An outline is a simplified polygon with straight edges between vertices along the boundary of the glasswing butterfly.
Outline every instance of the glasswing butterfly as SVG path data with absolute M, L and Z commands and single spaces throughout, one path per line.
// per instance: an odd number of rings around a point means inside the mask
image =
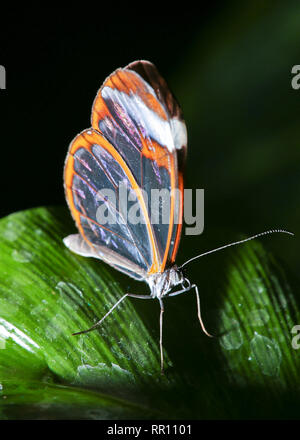
M 184 183 L 183 177 L 187 148 L 187 132 L 181 109 L 164 80 L 154 65 L 147 61 L 136 61 L 123 68 L 117 69 L 105 80 L 94 101 L 91 116 L 91 128 L 83 131 L 70 144 L 65 164 L 64 179 L 66 199 L 79 232 L 65 238 L 64 243 L 72 251 L 80 255 L 99 259 L 135 279 L 147 282 L 150 289 L 150 296 L 128 293 L 121 297 L 103 318 L 87 330 L 74 333 L 76 335 L 89 332 L 100 326 L 106 317 L 127 297 L 146 299 L 157 298 L 160 304 L 160 338 L 161 370 L 163 373 L 163 357 L 162 330 L 164 306 L 163 299 L 183 293 L 193 289 L 196 293 L 198 316 L 203 331 L 210 337 L 203 324 L 200 311 L 200 300 L 197 286 L 189 281 L 184 274 L 183 267 L 192 261 L 205 255 L 273 232 L 290 232 L 282 230 L 271 230 L 218 248 L 192 258 L 179 267 L 175 263 L 182 227 Z M 125 219 L 123 213 L 104 196 L 102 190 L 108 188 L 116 192 L 120 181 L 127 188 L 128 192 L 133 192 L 139 205 L 142 222 L 133 225 Z M 151 209 L 145 200 L 153 188 L 169 190 L 169 218 L 166 224 L 151 224 Z M 101 203 L 114 213 L 116 220 L 113 224 L 102 224 L 98 221 L 97 211 Z

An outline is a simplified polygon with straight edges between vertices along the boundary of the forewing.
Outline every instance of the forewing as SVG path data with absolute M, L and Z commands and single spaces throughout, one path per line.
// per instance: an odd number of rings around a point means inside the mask
M 92 116 L 92 125 L 95 130 L 99 130 L 114 147 L 127 164 L 139 187 L 145 191 L 149 202 L 153 200 L 151 193 L 152 189 L 169 191 L 169 199 L 161 205 L 148 203 L 148 211 L 159 265 L 158 271 L 162 272 L 167 262 L 174 262 L 177 251 L 181 232 L 183 204 L 183 169 L 185 160 L 187 140 L 185 124 L 183 120 L 180 108 L 163 79 L 153 64 L 146 61 L 137 61 L 123 69 L 119 69 L 108 77 L 99 91 L 93 105 Z M 168 209 L 168 216 L 167 221 L 162 222 L 163 208 Z M 153 219 L 159 218 L 159 224 L 153 224 Z

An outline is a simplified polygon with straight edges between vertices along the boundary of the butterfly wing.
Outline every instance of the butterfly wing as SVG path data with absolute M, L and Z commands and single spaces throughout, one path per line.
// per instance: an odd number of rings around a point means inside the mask
M 152 63 L 145 61 L 137 61 L 122 69 L 117 70 L 107 78 L 98 93 L 94 102 L 92 113 L 92 125 L 94 129 L 100 131 L 114 147 L 126 162 L 138 186 L 146 193 L 148 200 L 151 200 L 151 189 L 169 190 L 169 200 L 167 206 L 169 217 L 164 225 L 161 221 L 157 224 L 152 222 L 151 227 L 159 265 L 154 270 L 162 272 L 168 262 L 174 262 L 178 248 L 182 225 L 183 199 L 183 171 L 186 154 L 187 142 L 187 132 L 180 108 L 170 91 L 165 81 Z M 148 207 L 149 218 L 152 219 L 152 214 L 157 214 L 150 203 Z M 161 204 L 158 215 L 161 219 L 163 207 Z M 147 273 L 154 273 L 153 268 Z
M 179 106 L 171 94 L 165 82 L 152 64 L 145 61 L 139 61 L 116 71 L 108 77 L 99 91 L 93 105 L 92 116 L 92 129 L 86 130 L 76 137 L 70 145 L 64 171 L 66 197 L 80 234 L 69 236 L 63 241 L 71 250 L 81 255 L 99 258 L 136 279 L 144 279 L 147 275 L 163 271 L 167 262 L 174 262 L 181 233 L 183 201 L 183 169 L 186 152 L 186 130 Z M 115 196 L 115 202 L 119 202 L 117 189 L 121 181 L 127 192 L 135 195 L 140 212 L 140 223 L 134 224 L 128 222 L 118 204 L 105 196 L 103 191 L 109 189 Z M 180 190 L 169 195 L 168 221 L 164 224 L 151 224 L 153 210 L 147 199 L 151 200 L 151 191 L 154 187 L 159 190 L 167 189 Z M 102 217 L 99 221 L 99 209 L 104 207 L 115 219 L 114 223 L 105 224 Z
M 168 259 L 172 264 L 175 260 L 178 249 L 181 235 L 183 211 L 184 179 L 184 171 L 187 152 L 187 131 L 182 111 L 174 96 L 171 92 L 166 82 L 152 63 L 144 60 L 140 60 L 129 64 L 127 68 L 136 72 L 153 88 L 157 98 L 162 104 L 166 110 L 171 129 L 172 136 L 175 148 L 175 152 L 177 163 L 177 168 L 175 171 L 177 178 L 176 187 L 178 190 L 176 194 L 174 217 L 174 224 L 170 246 L 168 252 Z
M 66 199 L 83 241 L 79 239 L 77 235 L 68 236 L 65 240 L 65 244 L 73 251 L 81 255 L 87 255 L 102 259 L 120 270 L 120 268 L 129 275 L 138 274 L 134 278 L 144 278 L 151 266 L 158 265 L 153 236 L 147 215 L 147 211 L 139 188 L 125 162 L 114 148 L 99 132 L 90 129 L 82 132 L 72 142 L 69 149 L 65 165 L 64 176 Z M 140 207 L 141 222 L 135 226 L 128 222 L 118 204 L 118 194 L 119 182 L 123 183 L 124 187 L 137 194 L 137 202 Z M 114 221 L 105 223 L 103 216 L 103 207 Z M 106 194 L 110 191 L 110 197 Z
M 127 258 L 122 256 L 119 252 L 114 251 L 108 247 L 103 245 L 95 245 L 94 242 L 91 246 L 80 234 L 73 234 L 64 238 L 64 244 L 73 252 L 85 257 L 91 257 L 95 258 L 100 259 L 111 265 L 117 269 L 123 272 L 137 280 L 141 280 L 145 279 L 146 272 L 137 264 L 131 261 Z

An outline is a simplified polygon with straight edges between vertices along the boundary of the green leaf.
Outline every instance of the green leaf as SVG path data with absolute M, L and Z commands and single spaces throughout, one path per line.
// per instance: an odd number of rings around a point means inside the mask
M 42 381 L 4 380 L 1 385 L 0 396 L 2 403 L 0 407 L 0 415 L 1 419 L 118 419 L 122 418 L 125 419 L 134 417 L 137 419 L 144 418 L 146 414 L 150 417 L 156 417 L 156 413 L 141 405 L 134 405 L 124 399 L 120 399 L 114 398 L 104 393 L 96 392 L 87 389 L 83 389 Z
M 72 332 L 88 328 L 103 316 L 124 293 L 118 284 L 107 270 L 107 266 L 100 262 L 72 254 L 63 244 L 62 239 L 74 228 L 66 209 L 47 209 L 41 208 L 14 214 L 0 221 L 0 270 L 1 274 L 0 287 L 0 376 L 2 380 L 11 379 L 16 381 L 47 380 L 105 391 L 106 395 L 126 398 L 127 404 L 138 399 L 142 409 L 147 402 L 142 391 L 147 384 L 161 382 L 159 349 L 157 342 L 146 328 L 130 301 L 120 304 L 117 311 L 107 318 L 104 326 L 88 335 L 72 336 Z M 152 408 L 148 407 L 144 414 L 153 414 Z M 164 377 L 164 382 L 167 387 L 170 381 Z
M 231 262 L 228 266 L 226 281 L 228 293 L 227 300 L 220 311 L 223 334 L 218 341 L 222 347 L 231 380 L 235 382 L 241 380 L 243 385 L 261 385 L 265 388 L 281 390 L 292 389 L 298 378 L 299 356 L 292 346 L 292 328 L 300 319 L 299 309 L 279 266 L 275 262 L 273 258 L 269 256 L 260 243 L 255 242 L 243 249 L 239 249 L 232 255 Z
M 299 309 L 281 268 L 257 241 L 216 256 L 211 256 L 201 262 L 201 274 L 196 263 L 190 266 L 190 277 L 200 288 L 202 311 L 208 329 L 216 334 L 216 338 L 207 338 L 201 331 L 196 314 L 195 299 L 192 293 L 165 301 L 164 343 L 167 369 L 164 377 L 160 373 L 158 306 L 154 301 L 127 300 L 110 315 L 99 330 L 77 337 L 70 335 L 74 331 L 86 329 L 103 316 L 118 299 L 130 288 L 132 292 L 148 292 L 145 284 L 134 282 L 100 261 L 74 255 L 63 244 L 62 239 L 73 231 L 74 226 L 66 209 L 60 208 L 39 208 L 9 215 L 0 221 L 0 418 L 230 418 L 262 416 L 289 417 L 294 411 L 299 355 L 291 346 L 291 328 L 300 321 Z M 266 406 L 266 398 L 272 395 L 272 407 Z M 218 278 L 214 275 L 218 266 Z

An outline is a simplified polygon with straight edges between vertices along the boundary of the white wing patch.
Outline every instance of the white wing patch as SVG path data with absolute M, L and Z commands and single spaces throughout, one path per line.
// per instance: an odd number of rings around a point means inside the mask
M 162 119 L 156 112 L 149 108 L 139 96 L 135 94 L 127 94 L 107 86 L 102 89 L 101 93 L 103 100 L 111 100 L 114 102 L 118 102 L 127 109 L 126 111 L 132 120 L 139 122 L 140 126 L 147 136 L 161 145 L 167 148 L 170 153 L 174 152 L 175 148 L 173 135 L 173 131 L 170 125 L 170 121 Z M 155 97 L 153 89 L 152 93 Z
M 187 130 L 186 126 L 184 122 L 176 118 L 172 118 L 170 121 L 171 130 L 174 144 L 176 149 L 179 150 L 187 146 Z

